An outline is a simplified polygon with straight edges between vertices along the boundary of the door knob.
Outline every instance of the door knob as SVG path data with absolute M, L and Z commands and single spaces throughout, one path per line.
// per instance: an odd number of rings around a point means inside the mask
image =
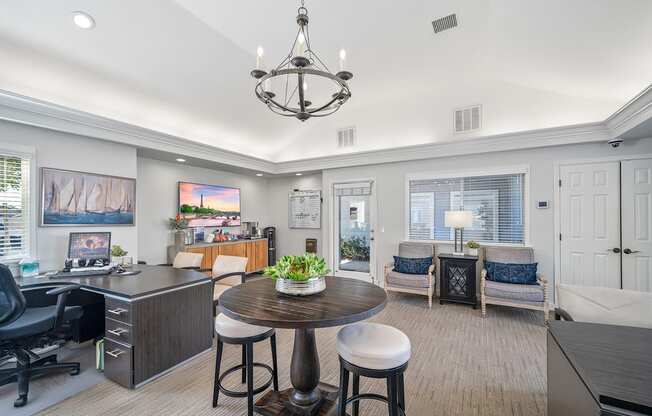
M 637 250 L 632 250 L 628 248 L 626 248 L 622 251 L 626 254 L 633 254 L 641 252 Z
M 613 251 L 611 252 L 618 254 L 621 252 L 621 249 L 617 247 L 616 247 L 612 249 L 607 250 L 609 251 Z

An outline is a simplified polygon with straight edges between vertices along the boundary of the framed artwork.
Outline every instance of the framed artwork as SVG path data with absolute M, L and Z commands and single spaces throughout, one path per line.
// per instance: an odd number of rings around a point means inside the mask
M 135 225 L 135 216 L 136 180 L 132 178 L 127 178 L 49 168 L 41 168 L 41 226 L 80 226 Z

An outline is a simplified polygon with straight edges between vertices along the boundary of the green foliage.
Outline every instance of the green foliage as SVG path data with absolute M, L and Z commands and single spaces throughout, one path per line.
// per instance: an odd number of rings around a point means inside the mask
M 129 253 L 123 249 L 120 245 L 113 245 L 111 248 L 111 256 L 114 257 L 123 257 L 127 255 Z
M 353 237 L 345 240 L 341 240 L 340 245 L 340 257 L 346 259 L 361 261 L 370 261 L 370 247 L 369 243 L 366 238 L 362 237 Z
M 22 177 L 22 164 L 21 159 L 9 157 L 0 157 L 0 192 L 5 192 L 11 189 L 17 190 L 20 189 Z
M 194 211 L 194 207 L 190 205 L 186 204 L 184 204 L 180 206 L 180 212 L 186 214 L 195 212 Z
M 327 267 L 324 259 L 312 253 L 305 253 L 304 255 L 298 256 L 285 256 L 278 260 L 276 265 L 265 268 L 264 275 L 275 279 L 279 278 L 300 281 L 305 281 L 311 278 L 325 275 L 331 272 Z
M 173 230 L 184 230 L 188 228 L 188 222 L 186 219 L 179 215 L 177 215 L 177 216 L 173 218 L 169 218 L 168 223 L 170 229 Z
M 472 240 L 469 240 L 466 244 L 467 247 L 471 249 L 476 249 L 480 247 L 480 244 Z

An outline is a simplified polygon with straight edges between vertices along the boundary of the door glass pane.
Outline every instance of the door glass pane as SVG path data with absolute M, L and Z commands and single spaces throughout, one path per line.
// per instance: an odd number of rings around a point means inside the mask
M 339 266 L 339 270 L 346 271 L 369 273 L 370 269 L 370 195 L 338 196 L 339 214 Z

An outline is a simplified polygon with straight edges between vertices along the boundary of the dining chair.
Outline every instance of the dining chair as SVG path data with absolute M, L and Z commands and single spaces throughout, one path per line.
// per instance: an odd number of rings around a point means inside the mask
M 214 284 L 213 303 L 214 301 L 214 312 L 218 304 L 219 298 L 223 292 L 234 286 L 244 283 L 246 279 L 246 269 L 248 261 L 247 257 L 221 255 L 217 255 L 211 271 Z

